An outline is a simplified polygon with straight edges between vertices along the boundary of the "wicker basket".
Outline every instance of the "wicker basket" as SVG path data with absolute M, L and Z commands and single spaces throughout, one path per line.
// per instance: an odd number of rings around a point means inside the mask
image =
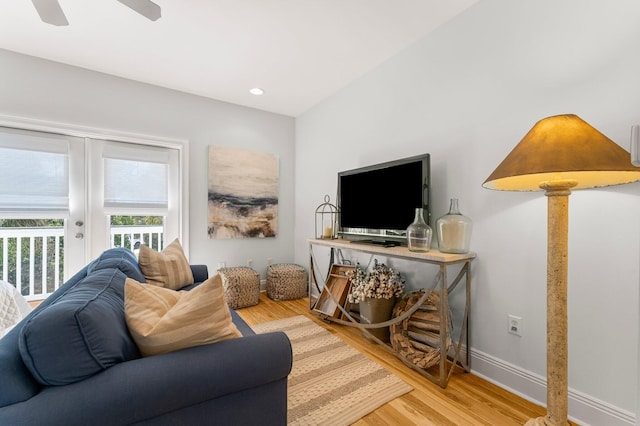
M 232 309 L 236 309 L 255 305 L 259 303 L 260 283 L 259 274 L 253 269 L 249 267 L 229 267 L 219 269 L 218 272 L 221 276 L 224 289 L 224 292 L 227 303 Z
M 303 298 L 308 296 L 308 285 L 306 277 L 305 270 L 302 266 L 294 264 L 275 264 L 269 266 L 267 270 L 267 279 L 266 284 L 267 296 L 274 300 L 289 300 Z

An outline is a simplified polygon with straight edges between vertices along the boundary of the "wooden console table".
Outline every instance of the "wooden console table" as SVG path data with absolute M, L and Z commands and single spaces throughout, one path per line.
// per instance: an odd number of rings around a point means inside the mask
M 426 370 L 416 366 L 394 350 L 388 345 L 381 345 L 387 350 L 395 355 L 408 366 L 444 388 L 457 365 L 463 368 L 465 372 L 470 372 L 469 361 L 470 357 L 469 330 L 470 297 L 471 287 L 471 262 L 477 255 L 472 252 L 465 254 L 454 254 L 442 253 L 437 250 L 431 250 L 425 253 L 410 252 L 406 247 L 385 247 L 380 245 L 356 243 L 341 239 L 312 239 L 308 241 L 310 258 L 309 289 L 320 287 L 316 281 L 314 259 L 314 246 L 330 248 L 333 260 L 334 251 L 342 249 L 356 251 L 364 253 L 437 265 L 440 269 L 434 278 L 433 288 L 440 291 L 440 312 L 449 312 L 449 296 L 456 288 L 459 282 L 464 279 L 465 285 L 465 308 L 460 327 L 460 334 L 458 340 L 452 339 L 452 347 L 445 354 L 441 353 L 439 365 Z M 440 350 L 447 347 L 446 343 L 452 331 L 449 327 L 448 321 L 440 321 Z M 447 274 L 449 266 L 460 265 L 460 270 L 450 284 Z M 326 320 L 341 323 L 345 322 L 327 316 Z M 310 309 L 313 309 L 310 293 Z M 465 356 L 461 356 L 463 348 Z

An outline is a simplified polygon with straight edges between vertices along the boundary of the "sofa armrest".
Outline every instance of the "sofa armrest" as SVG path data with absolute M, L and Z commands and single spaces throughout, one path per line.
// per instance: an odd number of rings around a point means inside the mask
M 249 336 L 121 363 L 83 381 L 64 386 L 46 387 L 37 395 L 24 402 L 0 408 L 0 424 L 10 424 L 17 419 L 23 424 L 107 425 L 128 424 L 156 417 L 223 396 L 284 379 L 289 375 L 292 363 L 291 345 L 286 335 L 282 331 Z
M 194 279 L 194 283 L 200 283 L 205 281 L 209 278 L 208 269 L 207 265 L 190 265 Z

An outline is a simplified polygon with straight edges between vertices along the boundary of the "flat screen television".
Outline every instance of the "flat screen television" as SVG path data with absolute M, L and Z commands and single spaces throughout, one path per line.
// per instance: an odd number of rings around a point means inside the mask
M 406 245 L 406 229 L 414 220 L 416 208 L 424 208 L 424 220 L 430 225 L 431 219 L 430 186 L 430 154 L 421 155 L 350 170 L 338 172 L 337 206 L 339 210 L 339 233 L 343 238 L 357 242 L 391 245 Z

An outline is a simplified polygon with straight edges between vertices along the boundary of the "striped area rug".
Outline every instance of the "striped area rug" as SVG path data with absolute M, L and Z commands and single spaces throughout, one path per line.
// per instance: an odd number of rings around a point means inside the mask
M 292 370 L 288 379 L 288 425 L 328 425 L 332 426 L 349 425 L 384 404 L 412 390 L 410 386 L 344 342 L 304 316 L 297 316 L 252 326 L 256 333 L 262 333 L 279 330 L 287 334 L 292 344 L 294 358 Z

